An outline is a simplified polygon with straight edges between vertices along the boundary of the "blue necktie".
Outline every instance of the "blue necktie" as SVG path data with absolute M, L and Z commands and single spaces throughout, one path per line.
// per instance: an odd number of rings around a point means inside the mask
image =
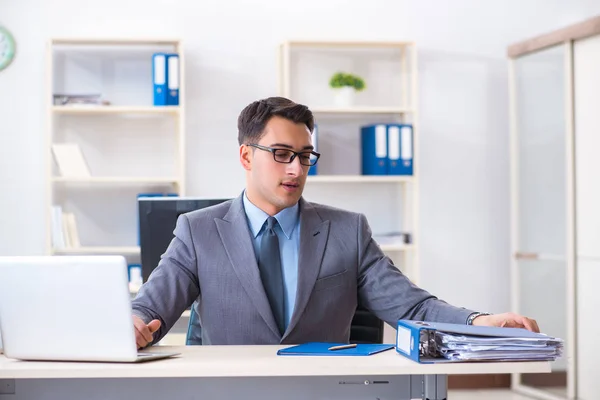
M 262 282 L 270 304 L 272 312 L 281 334 L 285 332 L 284 309 L 284 299 L 283 290 L 284 290 L 278 238 L 274 228 L 278 221 L 273 217 L 269 217 L 266 222 L 266 227 L 262 237 L 258 259 L 258 265 Z

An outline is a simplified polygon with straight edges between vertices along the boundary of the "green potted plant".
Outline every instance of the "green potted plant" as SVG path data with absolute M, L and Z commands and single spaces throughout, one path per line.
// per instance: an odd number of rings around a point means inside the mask
M 329 84 L 334 91 L 334 102 L 337 107 L 347 107 L 352 105 L 355 93 L 365 89 L 365 81 L 360 77 L 351 73 L 337 72 L 331 77 Z

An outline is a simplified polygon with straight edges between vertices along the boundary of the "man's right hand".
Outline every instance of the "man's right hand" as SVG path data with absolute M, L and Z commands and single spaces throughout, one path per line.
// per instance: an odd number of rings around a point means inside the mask
M 161 324 L 159 320 L 155 319 L 146 324 L 142 319 L 137 316 L 133 315 L 133 322 L 135 330 L 136 343 L 138 348 L 139 349 L 143 348 L 153 341 L 153 333 L 159 329 Z

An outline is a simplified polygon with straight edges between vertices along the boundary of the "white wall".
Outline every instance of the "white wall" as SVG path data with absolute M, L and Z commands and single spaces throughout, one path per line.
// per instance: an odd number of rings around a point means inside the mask
M 506 45 L 600 13 L 600 2 L 589 0 L 567 1 L 541 0 L 486 2 L 477 0 L 431 1 L 411 1 L 373 0 L 366 2 L 304 0 L 300 3 L 277 1 L 227 1 L 107 0 L 100 2 L 57 0 L 50 2 L 27 0 L 14 1 L 0 0 L 0 23 L 12 30 L 18 43 L 18 55 L 12 66 L 0 74 L 0 255 L 42 254 L 44 246 L 44 128 L 45 43 L 51 36 L 155 36 L 182 37 L 186 43 L 187 92 L 188 172 L 189 195 L 234 196 L 244 184 L 236 156 L 236 119 L 240 109 L 252 100 L 276 94 L 276 45 L 285 39 L 338 39 L 415 40 L 419 48 L 421 149 L 420 160 L 421 176 L 421 261 L 423 286 L 454 304 L 497 312 L 509 307 L 509 276 L 508 117 Z M 213 174 L 215 162 L 222 166 L 219 174 Z M 214 146 L 223 146 L 222 152 L 214 151 Z

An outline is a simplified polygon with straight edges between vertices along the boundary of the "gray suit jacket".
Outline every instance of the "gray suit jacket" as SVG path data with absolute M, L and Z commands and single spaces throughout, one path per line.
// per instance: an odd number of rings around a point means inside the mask
M 473 311 L 452 306 L 412 284 L 384 254 L 372 237 L 370 228 L 364 215 L 300 200 L 300 239 L 297 294 L 293 313 L 289 326 L 282 336 L 279 332 L 262 285 L 241 196 L 218 205 L 181 215 L 178 219 L 173 239 L 158 265 L 133 301 L 133 312 L 147 322 L 153 319 L 161 320 L 161 328 L 155 336 L 155 343 L 165 335 L 178 319 L 183 311 L 197 299 L 203 344 L 293 344 L 311 341 L 348 342 L 351 323 L 360 297 L 361 304 L 387 323 L 395 327 L 398 319 L 408 319 L 458 323 L 466 323 L 467 316 Z

